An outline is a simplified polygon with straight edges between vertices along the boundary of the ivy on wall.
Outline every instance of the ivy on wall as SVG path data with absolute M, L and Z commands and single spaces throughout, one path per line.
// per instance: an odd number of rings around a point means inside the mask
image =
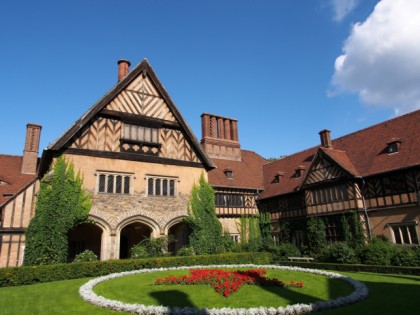
M 190 245 L 194 250 L 195 254 L 214 254 L 224 252 L 224 240 L 222 230 L 222 226 L 215 213 L 215 194 L 213 189 L 209 183 L 205 179 L 203 174 L 201 174 L 198 184 L 194 184 L 190 197 L 188 210 L 189 215 L 185 220 L 186 224 L 190 227 L 192 232 L 189 237 Z
M 40 185 L 39 197 L 36 206 L 36 210 L 34 218 L 32 219 L 26 232 L 26 240 L 24 261 L 24 265 L 39 265 L 61 263 L 66 262 L 68 255 L 68 240 L 67 235 L 70 230 L 79 224 L 86 221 L 91 207 L 91 201 L 90 196 L 83 187 L 83 181 L 79 173 L 75 175 L 73 164 L 65 161 L 64 157 L 59 157 L 54 164 L 51 172 L 47 173 L 42 179 Z

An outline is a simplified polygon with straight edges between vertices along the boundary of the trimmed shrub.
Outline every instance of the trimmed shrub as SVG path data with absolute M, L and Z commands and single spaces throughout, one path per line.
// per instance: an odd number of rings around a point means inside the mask
M 284 243 L 277 246 L 273 246 L 271 252 L 273 256 L 273 262 L 287 261 L 289 256 L 290 257 L 298 257 L 302 256 L 298 248 L 294 245 L 290 243 Z
M 0 287 L 26 285 L 30 284 L 81 278 L 102 276 L 112 273 L 150 268 L 203 265 L 222 264 L 269 264 L 272 256 L 268 253 L 259 253 L 228 253 L 216 255 L 186 256 L 133 259 L 84 262 L 78 263 L 47 265 L 6 268 L 0 268 Z
M 391 258 L 391 264 L 395 266 L 410 266 L 414 267 L 416 266 L 420 266 L 420 260 L 419 262 L 420 255 L 420 251 L 409 247 L 397 247 L 396 245 L 396 247 Z M 415 252 L 417 251 L 418 253 Z
M 292 266 L 296 266 L 304 268 L 311 268 L 327 270 L 345 271 L 354 272 L 368 272 L 390 274 L 398 274 L 415 275 L 420 276 L 420 267 L 410 267 L 388 266 L 369 265 L 351 264 L 337 264 L 317 262 L 294 262 L 286 261 L 281 263 L 281 265 Z
M 358 259 L 354 250 L 350 247 L 344 241 L 339 243 L 331 244 L 322 250 L 318 258 L 320 261 L 332 263 L 336 263 L 353 264 L 358 263 Z
M 93 253 L 94 252 L 90 250 L 86 250 L 77 255 L 76 256 L 73 262 L 75 263 L 82 262 L 97 261 L 98 259 L 98 257 Z
M 378 238 L 374 238 L 371 243 L 366 245 L 358 251 L 358 255 L 360 259 L 363 264 L 374 265 L 384 265 L 386 266 L 391 265 L 391 259 L 395 250 L 395 246 L 391 244 L 384 240 Z

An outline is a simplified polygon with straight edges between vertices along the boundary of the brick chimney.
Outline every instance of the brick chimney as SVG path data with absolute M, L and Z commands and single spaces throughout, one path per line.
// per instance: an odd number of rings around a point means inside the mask
M 332 145 L 330 134 L 330 130 L 326 129 L 323 130 L 319 132 L 321 142 L 321 146 L 325 148 L 329 148 L 333 146 Z
M 201 115 L 202 123 L 202 138 L 201 142 L 207 154 L 212 158 L 241 161 L 241 154 L 240 145 L 238 137 L 238 121 L 234 119 L 205 113 Z
M 118 82 L 122 80 L 129 72 L 129 68 L 131 64 L 129 61 L 122 59 L 118 61 Z
M 21 173 L 26 174 L 36 174 L 37 170 L 37 166 L 39 146 L 41 130 L 42 126 L 35 124 L 28 123 L 27 126 L 26 138 L 21 169 Z

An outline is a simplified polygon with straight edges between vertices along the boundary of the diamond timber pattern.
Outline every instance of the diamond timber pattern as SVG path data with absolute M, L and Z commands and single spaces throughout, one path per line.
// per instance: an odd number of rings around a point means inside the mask
M 131 114 L 149 116 L 147 117 L 157 118 L 169 121 L 176 121 L 176 120 L 171 111 L 153 85 L 149 78 L 144 78 L 140 76 L 135 80 L 123 91 L 105 107 L 108 110 L 118 111 Z

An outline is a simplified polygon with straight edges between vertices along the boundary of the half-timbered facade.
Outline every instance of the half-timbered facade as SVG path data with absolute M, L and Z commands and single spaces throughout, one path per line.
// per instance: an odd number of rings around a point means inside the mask
M 216 214 L 221 222 L 225 231 L 229 232 L 232 237 L 236 242 L 240 241 L 241 230 L 240 221 L 240 217 L 256 217 L 259 213 L 256 200 L 259 194 L 263 189 L 262 165 L 268 162 L 255 152 L 241 149 L 238 133 L 238 121 L 234 119 L 205 113 L 201 115 L 202 121 L 202 138 L 201 143 L 203 147 L 216 166 L 216 168 L 210 171 L 208 175 L 208 179 L 215 191 Z
M 91 249 L 102 259 L 128 258 L 130 248 L 146 237 L 174 235 L 176 240 L 168 250 L 175 252 L 188 241 L 188 231 L 182 219 L 187 215 L 187 204 L 193 184 L 203 172 L 215 190 L 216 213 L 224 228 L 236 241 L 240 241 L 240 217 L 256 217 L 261 211 L 270 213 L 274 236 L 280 238 L 284 224 L 288 223 L 294 244 L 304 245 L 306 236 L 306 220 L 311 217 L 322 217 L 325 221 L 328 242 L 343 241 L 342 215 L 355 212 L 364 224 L 366 235 L 384 235 L 396 244 L 419 244 L 420 192 L 420 111 L 416 111 L 331 141 L 329 130 L 320 131 L 321 144 L 270 163 L 255 152 L 241 149 L 238 134 L 238 120 L 206 113 L 201 116 L 202 128 L 202 139 L 200 144 L 146 60 L 130 71 L 129 61 L 121 60 L 118 64 L 118 83 L 95 104 L 60 137 L 45 149 L 39 161 L 38 152 L 41 125 L 28 124 L 23 157 L 0 155 L 0 267 L 20 265 L 23 260 L 26 228 L 34 214 L 40 178 L 50 170 L 55 158 L 63 154 L 83 174 L 85 188 L 91 193 L 93 205 L 89 214 L 90 222 L 80 226 L 69 234 L 70 247 L 69 260 L 85 249 Z
M 420 139 L 418 135 L 420 131 L 420 110 L 405 115 L 331 141 L 329 130 L 320 131 L 321 145 L 289 156 L 264 166 L 264 183 L 265 191 L 260 195 L 259 202 L 260 211 L 270 212 L 275 235 L 281 235 L 282 223 L 287 222 L 292 229 L 292 239 L 295 244 L 302 245 L 305 241 L 306 220 L 310 217 L 323 217 L 327 227 L 326 233 L 328 242 L 343 241 L 343 236 L 341 216 L 352 211 L 357 213 L 365 227 L 366 237 L 381 235 L 386 237 L 396 244 L 419 244 L 420 194 Z
M 25 144 L 23 156 L 0 155 L 0 267 L 11 266 L 17 266 L 21 264 L 23 259 L 25 240 L 25 232 L 34 213 L 36 199 L 39 188 L 39 183 L 37 175 L 38 158 L 38 154 L 41 126 L 34 124 L 28 124 L 27 127 Z

